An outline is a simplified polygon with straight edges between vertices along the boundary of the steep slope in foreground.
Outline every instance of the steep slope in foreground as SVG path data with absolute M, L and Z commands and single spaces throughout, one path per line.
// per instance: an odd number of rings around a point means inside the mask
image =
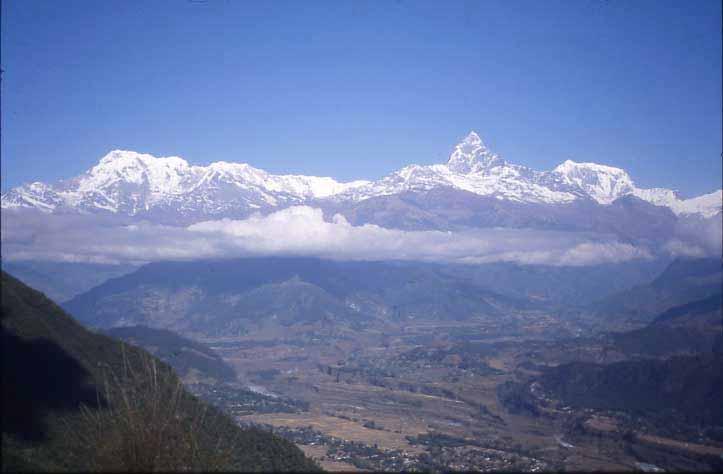
M 209 470 L 311 470 L 317 467 L 294 445 L 270 434 L 255 430 L 242 430 L 229 418 L 184 391 L 178 379 L 169 367 L 142 350 L 107 337 L 87 331 L 47 298 L 3 272 L 2 280 L 3 414 L 2 435 L 3 471 L 92 470 Z

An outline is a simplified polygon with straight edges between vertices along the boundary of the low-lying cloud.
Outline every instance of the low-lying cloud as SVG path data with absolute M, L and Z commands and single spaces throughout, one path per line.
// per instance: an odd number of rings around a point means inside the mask
M 112 217 L 61 215 L 7 211 L 2 216 L 2 257 L 8 260 L 40 260 L 109 263 L 143 263 L 151 261 L 209 259 L 272 255 L 313 256 L 343 260 L 410 260 L 470 263 L 510 262 L 565 266 L 580 266 L 652 258 L 651 250 L 645 245 L 619 241 L 612 237 L 589 233 L 522 229 L 498 228 L 459 232 L 437 231 L 406 231 L 371 225 L 352 226 L 339 214 L 326 221 L 321 210 L 304 205 L 278 211 L 265 216 L 255 215 L 243 220 L 225 219 L 201 222 L 185 227 L 168 226 L 144 222 L 133 223 Z

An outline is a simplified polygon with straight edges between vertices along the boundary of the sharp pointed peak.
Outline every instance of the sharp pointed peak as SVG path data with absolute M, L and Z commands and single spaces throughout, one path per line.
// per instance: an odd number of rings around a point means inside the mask
M 456 145 L 447 163 L 450 169 L 459 173 L 467 173 L 484 169 L 504 163 L 498 156 L 490 152 L 483 142 L 479 135 L 474 131 L 470 131 L 463 140 Z
M 482 141 L 478 133 L 477 133 L 473 130 L 471 130 L 462 141 L 461 143 L 463 144 L 476 145 L 482 145 Z

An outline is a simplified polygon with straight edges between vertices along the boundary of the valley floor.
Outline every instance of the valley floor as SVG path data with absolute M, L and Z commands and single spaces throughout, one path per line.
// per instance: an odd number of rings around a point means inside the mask
M 687 432 L 678 436 L 652 431 L 649 424 L 621 413 L 572 408 L 535 392 L 535 383 L 529 387 L 536 406 L 521 410 L 504 406 L 497 393 L 506 382 L 524 382 L 537 373 L 541 358 L 561 359 L 573 357 L 558 347 L 550 354 L 544 341 L 554 333 L 571 334 L 577 330 L 572 324 L 549 317 L 518 315 L 512 317 L 517 337 L 494 321 L 450 322 L 407 321 L 381 331 L 333 332 L 319 326 L 293 327 L 282 334 L 260 331 L 253 336 L 230 339 L 205 340 L 241 374 L 241 379 L 283 400 L 303 400 L 309 409 L 284 409 L 261 413 L 228 402 L 225 407 L 242 424 L 261 425 L 295 442 L 327 470 L 402 470 L 425 469 L 546 471 L 551 470 L 653 470 L 657 468 L 709 470 L 711 457 L 723 457 L 723 443 L 702 439 L 695 442 Z M 600 358 L 595 348 L 574 347 L 574 358 Z

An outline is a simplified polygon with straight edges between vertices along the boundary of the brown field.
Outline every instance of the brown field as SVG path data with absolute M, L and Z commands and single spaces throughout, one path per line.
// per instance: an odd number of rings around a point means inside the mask
M 723 448 L 679 441 L 668 438 L 645 434 L 638 434 L 636 438 L 641 441 L 655 445 L 674 448 L 683 451 L 689 451 L 697 454 L 719 456 L 723 455 Z
M 537 372 L 518 368 L 529 350 L 524 338 L 565 329 L 565 325 L 551 318 L 538 315 L 518 315 L 516 321 L 525 329 L 519 337 L 493 335 L 500 321 L 447 322 L 413 321 L 388 330 L 383 336 L 378 330 L 353 334 L 340 330 L 331 335 L 328 329 L 317 327 L 299 327 L 281 332 L 266 328 L 253 336 L 211 341 L 231 343 L 218 351 L 237 370 L 241 379 L 259 385 L 276 394 L 309 403 L 310 411 L 298 413 L 257 413 L 238 417 L 241 421 L 295 428 L 310 427 L 329 436 L 381 448 L 420 455 L 428 449 L 426 445 L 410 443 L 409 437 L 432 434 L 450 436 L 471 443 L 459 452 L 473 451 L 518 454 L 543 461 L 552 469 L 633 471 L 639 460 L 626 451 L 620 441 L 620 427 L 615 419 L 603 414 L 580 413 L 549 407 L 541 417 L 509 413 L 497 399 L 497 386 Z M 441 363 L 424 360 L 401 368 L 389 362 L 418 347 L 432 350 L 453 347 L 452 334 L 470 334 L 469 341 L 513 341 L 498 352 L 480 356 L 482 362 L 502 373 L 483 375 L 455 368 L 459 355 L 448 356 Z M 678 441 L 646 434 L 637 436 L 640 441 L 659 448 L 672 447 L 700 454 L 720 454 L 721 449 L 700 445 L 686 445 Z M 351 464 L 327 458 L 325 446 L 307 445 L 300 445 L 327 470 L 359 470 Z M 589 430 L 572 439 L 566 436 L 565 420 L 573 416 L 583 416 L 583 426 Z M 534 361 L 552 363 L 565 351 L 555 347 Z M 275 369 L 274 375 L 262 379 L 254 374 Z

